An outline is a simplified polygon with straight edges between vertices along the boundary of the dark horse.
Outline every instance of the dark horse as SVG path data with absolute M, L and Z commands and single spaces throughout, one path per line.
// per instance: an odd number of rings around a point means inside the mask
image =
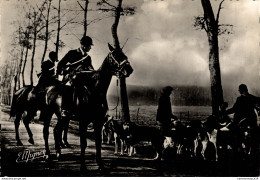
M 32 86 L 25 86 L 20 89 L 14 94 L 11 108 L 10 117 L 15 117 L 15 122 L 14 120 L 16 136 L 17 144 L 19 146 L 23 145 L 20 139 L 19 134 L 19 130 L 20 120 L 21 120 L 24 113 L 25 112 L 27 112 L 26 116 L 24 117 L 23 122 L 25 126 L 29 136 L 29 143 L 34 144 L 33 135 L 29 127 L 29 124 L 36 114 L 37 110 L 40 108 L 39 104 L 35 103 L 35 100 L 31 99 L 29 99 L 29 93 L 35 88 Z
M 86 132 L 88 124 L 92 122 L 94 128 L 96 148 L 96 160 L 100 169 L 103 169 L 103 165 L 101 157 L 101 132 L 107 110 L 106 97 L 107 91 L 113 75 L 121 77 L 128 77 L 133 71 L 133 70 L 129 63 L 126 55 L 120 50 L 116 50 L 110 44 L 109 46 L 110 51 L 109 53 L 98 70 L 91 74 L 88 72 L 78 72 L 78 78 L 79 83 L 75 83 L 75 89 L 75 93 L 77 97 L 77 105 L 75 114 L 79 123 L 79 127 L 81 151 L 81 170 L 85 170 L 85 150 L 87 146 L 86 136 L 88 132 Z M 65 87 L 61 85 L 55 85 L 47 88 L 46 93 L 44 100 L 45 105 L 41 108 L 41 112 L 40 119 L 44 122 L 44 126 L 43 131 L 46 151 L 46 155 L 50 154 L 48 143 L 49 127 L 52 115 L 55 113 L 58 118 L 58 122 L 54 129 L 55 147 L 56 152 L 58 157 L 61 154 L 60 145 L 62 134 L 62 130 L 68 128 L 69 118 L 61 118 L 61 109 L 62 91 Z M 77 84 L 81 84 L 78 87 Z M 29 112 L 33 114 L 35 112 Z

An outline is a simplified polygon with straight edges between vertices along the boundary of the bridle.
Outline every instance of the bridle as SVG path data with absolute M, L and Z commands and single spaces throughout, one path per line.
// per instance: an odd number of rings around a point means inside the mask
M 130 65 L 129 61 L 126 59 L 125 59 L 121 62 L 119 63 L 115 58 L 113 54 L 114 51 L 111 52 L 107 55 L 109 56 L 109 60 L 110 60 L 112 64 L 116 66 L 116 70 L 112 73 L 118 77 L 123 76 L 121 75 L 126 75 L 126 72 L 124 71 L 123 70 L 126 65 Z

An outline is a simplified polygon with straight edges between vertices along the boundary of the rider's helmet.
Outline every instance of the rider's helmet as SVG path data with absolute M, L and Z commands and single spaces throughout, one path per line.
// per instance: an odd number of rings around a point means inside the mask
M 93 43 L 92 38 L 89 37 L 89 36 L 85 36 L 81 38 L 83 39 L 80 40 L 81 45 L 89 46 L 94 44 Z

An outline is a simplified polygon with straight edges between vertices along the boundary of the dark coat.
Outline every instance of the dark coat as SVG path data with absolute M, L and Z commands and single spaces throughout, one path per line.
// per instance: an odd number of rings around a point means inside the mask
M 172 114 L 172 109 L 170 99 L 170 97 L 164 94 L 163 93 L 159 99 L 157 114 L 156 120 L 164 124 L 170 124 L 171 122 L 171 118 L 176 119 L 178 118 Z
M 82 69 L 83 70 L 94 70 L 93 66 L 92 65 L 92 61 L 90 56 L 85 55 L 83 55 L 80 49 L 76 49 L 74 50 L 70 50 L 59 62 L 57 68 L 57 74 L 61 74 L 62 71 L 67 68 L 67 64 L 70 63 L 75 63 L 75 64 L 70 66 L 69 71 L 62 75 L 65 75 L 71 72 L 71 71 L 79 68 L 80 66 Z M 87 56 L 87 58 L 80 62 L 76 63 L 75 62 L 79 61 L 80 60 L 86 56 Z
M 41 72 L 38 83 L 35 89 L 35 92 L 39 92 L 44 91 L 46 87 L 53 85 L 57 83 L 57 80 L 55 78 L 55 63 L 51 60 L 48 59 L 48 60 L 42 62 L 41 67 Z
M 51 60 L 48 59 L 48 60 L 42 62 L 41 67 L 42 76 L 48 76 L 50 77 L 55 75 L 55 63 Z
M 242 95 L 238 97 L 233 107 L 227 110 L 227 114 L 235 113 L 234 116 L 234 121 L 238 123 L 238 122 L 244 118 L 251 119 L 255 121 L 256 122 L 257 115 L 256 114 L 255 109 L 257 105 L 259 102 L 259 98 L 256 97 L 248 93 L 246 95 Z

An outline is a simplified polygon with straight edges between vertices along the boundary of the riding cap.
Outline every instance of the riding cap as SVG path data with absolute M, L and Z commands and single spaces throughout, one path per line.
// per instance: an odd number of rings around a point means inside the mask
M 81 45 L 88 45 L 86 46 L 90 45 L 93 45 L 93 43 L 92 39 L 88 36 L 84 36 L 80 41 Z
M 239 91 L 244 92 L 248 92 L 247 86 L 245 84 L 241 84 L 240 86 L 239 84 Z
M 57 53 L 53 51 L 52 50 L 49 54 L 49 58 L 52 60 L 57 60 Z

